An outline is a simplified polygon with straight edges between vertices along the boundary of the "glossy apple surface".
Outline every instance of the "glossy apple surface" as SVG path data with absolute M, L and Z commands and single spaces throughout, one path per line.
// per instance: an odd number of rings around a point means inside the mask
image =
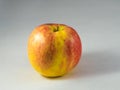
M 73 69 L 78 63 L 80 59 L 82 50 L 82 47 L 80 38 L 76 31 L 71 27 L 63 24 L 48 23 L 50 24 L 43 24 L 35 28 L 32 32 L 29 37 L 28 44 L 28 55 L 30 62 L 36 71 L 37 71 L 44 76 L 49 77 L 55 77 L 62 76 Z

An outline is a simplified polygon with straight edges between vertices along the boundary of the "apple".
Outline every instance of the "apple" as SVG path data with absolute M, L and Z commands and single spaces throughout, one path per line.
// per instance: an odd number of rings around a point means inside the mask
M 35 70 L 37 71 L 42 75 L 48 77 L 56 77 L 65 75 L 67 73 L 73 69 L 78 63 L 80 59 L 82 51 L 82 46 L 80 38 L 76 31 L 71 27 L 64 24 L 51 23 L 48 23 L 37 26 L 34 30 L 33 30 L 29 37 L 28 42 L 28 57 L 30 61 L 30 62 Z

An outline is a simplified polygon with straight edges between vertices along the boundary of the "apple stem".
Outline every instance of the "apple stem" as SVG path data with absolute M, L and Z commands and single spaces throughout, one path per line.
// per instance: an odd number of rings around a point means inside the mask
M 59 27 L 58 25 L 56 29 L 54 29 L 54 33 L 55 32 L 59 31 Z

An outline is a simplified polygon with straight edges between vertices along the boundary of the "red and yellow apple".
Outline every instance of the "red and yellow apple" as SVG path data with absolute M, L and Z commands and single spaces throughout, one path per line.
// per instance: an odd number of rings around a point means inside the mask
M 82 47 L 80 38 L 76 31 L 71 27 L 63 24 L 49 23 L 47 24 L 43 24 L 39 26 L 36 27 L 32 32 L 29 37 L 28 44 L 28 55 L 30 62 L 36 71 L 37 71 L 44 76 L 49 77 L 55 77 L 62 76 L 72 70 L 78 63 L 80 59 L 82 50 Z

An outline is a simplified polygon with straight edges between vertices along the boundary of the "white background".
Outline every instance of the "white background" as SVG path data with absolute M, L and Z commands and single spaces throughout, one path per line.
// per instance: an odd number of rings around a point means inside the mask
M 0 90 L 79 90 L 120 90 L 120 0 L 0 0 Z M 51 23 L 49 22 L 56 23 L 61 23 L 66 24 L 72 27 L 77 31 L 80 36 L 82 41 L 83 49 L 82 57 L 80 62 L 75 69 L 66 75 L 62 77 L 53 79 L 49 79 L 42 76 L 37 73 L 31 66 L 28 59 L 27 54 L 27 43 L 28 37 L 34 27 L 38 26 L 40 24 L 47 23 Z

